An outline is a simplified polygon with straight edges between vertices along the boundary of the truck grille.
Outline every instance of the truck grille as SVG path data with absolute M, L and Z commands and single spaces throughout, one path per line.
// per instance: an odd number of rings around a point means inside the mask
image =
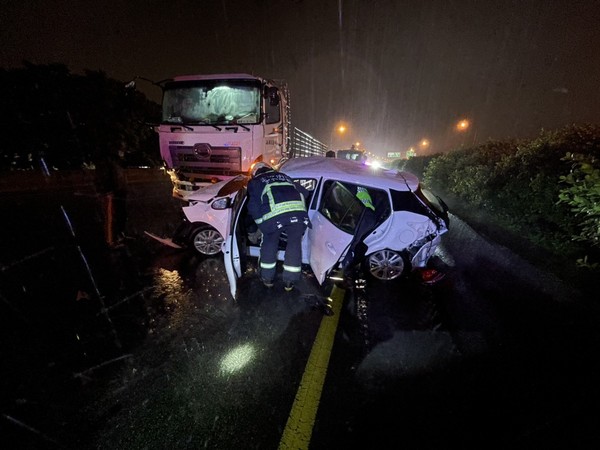
M 229 176 L 241 173 L 241 147 L 214 147 L 209 144 L 201 143 L 193 146 L 173 145 L 169 146 L 169 148 L 175 168 L 184 174 L 197 175 L 203 174 L 215 176 L 220 175 Z

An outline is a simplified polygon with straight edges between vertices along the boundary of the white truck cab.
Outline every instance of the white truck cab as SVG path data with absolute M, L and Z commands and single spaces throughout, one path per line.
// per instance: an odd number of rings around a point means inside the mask
M 182 199 L 191 192 L 203 186 L 234 178 L 238 175 L 247 173 L 253 163 L 260 160 L 274 164 L 289 156 L 289 120 L 286 84 L 242 73 L 228 74 L 198 75 L 180 76 L 161 82 L 163 93 L 161 123 L 155 128 L 158 133 L 161 157 L 173 183 L 173 195 Z

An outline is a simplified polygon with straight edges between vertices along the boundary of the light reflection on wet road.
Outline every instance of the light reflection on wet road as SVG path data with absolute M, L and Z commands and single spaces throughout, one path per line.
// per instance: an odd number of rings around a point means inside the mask
M 269 291 L 256 278 L 252 261 L 236 302 L 231 300 L 221 259 L 200 257 L 191 252 L 164 247 L 144 236 L 146 230 L 167 236 L 177 224 L 178 205 L 168 200 L 169 188 L 164 184 L 132 187 L 129 203 L 129 239 L 122 249 L 108 252 L 102 245 L 101 219 L 92 196 L 59 193 L 1 197 L 2 208 L 14 213 L 4 224 L 7 235 L 15 238 L 2 243 L 2 331 L 3 353 L 10 364 L 3 381 L 1 434 L 27 448 L 166 448 L 277 448 L 323 313 L 308 294 L 324 294 L 307 271 L 298 290 L 286 295 L 280 285 Z M 577 292 L 568 299 L 553 278 L 535 284 L 526 264 L 518 264 L 477 237 L 468 227 L 454 226 L 440 256 L 448 274 L 440 284 L 429 288 L 412 280 L 392 285 L 371 284 L 347 297 L 341 316 L 311 443 L 313 450 L 357 446 L 385 448 L 478 448 L 494 446 L 570 444 L 575 449 L 581 437 L 600 442 L 595 426 L 599 415 L 586 412 L 600 397 L 596 384 L 598 359 L 597 309 L 580 306 Z M 76 249 L 78 243 L 87 259 L 107 311 L 102 311 Z M 67 211 L 77 236 L 72 240 L 59 213 L 61 205 Z M 111 325 L 102 319 L 110 313 Z

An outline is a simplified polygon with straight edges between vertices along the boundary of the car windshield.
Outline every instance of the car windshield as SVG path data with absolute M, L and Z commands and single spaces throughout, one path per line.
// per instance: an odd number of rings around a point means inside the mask
M 441 198 L 440 198 L 427 189 L 420 186 L 415 192 L 415 194 L 444 220 L 448 225 L 448 208 Z
M 448 216 L 447 209 L 443 203 L 434 195 L 427 190 L 427 197 L 420 186 L 415 192 L 390 190 L 394 211 L 410 211 L 419 214 L 424 215 L 437 222 L 440 217 L 448 226 Z
M 165 87 L 162 105 L 162 122 L 167 123 L 193 124 L 200 125 L 213 125 L 238 123 L 243 124 L 255 124 L 260 122 L 261 84 L 256 80 L 199 80 L 197 81 L 182 81 L 168 83 Z

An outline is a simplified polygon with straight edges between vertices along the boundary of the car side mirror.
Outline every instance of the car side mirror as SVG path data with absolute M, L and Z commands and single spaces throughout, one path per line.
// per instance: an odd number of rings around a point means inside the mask
M 232 203 L 230 197 L 224 197 L 213 201 L 211 205 L 211 208 L 217 210 L 223 210 L 231 207 Z

